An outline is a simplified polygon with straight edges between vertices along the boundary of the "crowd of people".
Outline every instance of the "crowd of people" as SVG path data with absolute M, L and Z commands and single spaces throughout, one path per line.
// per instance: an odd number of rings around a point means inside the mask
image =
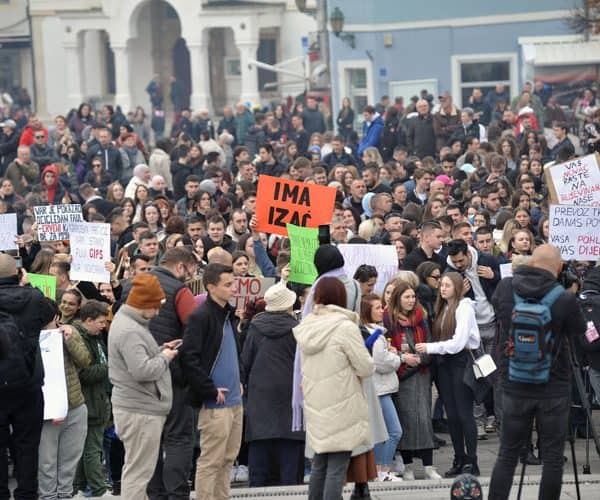
M 479 474 L 477 443 L 491 434 L 502 432 L 500 455 L 492 480 L 490 498 L 508 498 L 511 477 L 524 444 L 528 448 L 527 463 L 544 465 L 541 498 L 559 498 L 569 394 L 568 360 L 562 354 L 544 388 L 506 382 L 513 291 L 539 300 L 560 276 L 566 290 L 552 310 L 553 331 L 562 338 L 581 336 L 586 325 L 575 299 L 582 289 L 600 291 L 600 277 L 592 262 L 578 262 L 562 275 L 560 253 L 548 243 L 550 197 L 543 166 L 600 150 L 600 107 L 591 89 L 582 95 L 582 140 L 576 149 L 548 85 L 527 83 L 514 100 L 501 84 L 485 95 L 475 88 L 467 106 L 459 110 L 447 91 L 436 100 L 425 92 L 405 107 L 401 100 L 365 106 L 360 135 L 348 98 L 331 127 L 316 98 L 307 95 L 293 105 L 253 110 L 245 103 L 225 107 L 219 121 L 204 110 L 177 112 L 168 137 L 156 122 L 156 101 L 151 123 L 141 106 L 128 114 L 110 104 L 97 111 L 85 102 L 47 127 L 36 115 L 13 107 L 0 122 L 0 213 L 17 213 L 17 255 L 0 254 L 0 392 L 0 500 L 9 499 L 8 462 L 14 463 L 15 499 L 101 497 L 109 490 L 128 499 L 187 499 L 193 487 L 198 499 L 227 499 L 231 482 L 249 482 L 250 487 L 309 483 L 309 499 L 339 499 L 344 482 L 355 482 L 353 499 L 369 498 L 368 481 L 415 481 L 414 459 L 420 459 L 427 479 Z M 258 232 L 257 185 L 264 174 L 335 188 L 337 196 L 327 238 L 314 255 L 318 279 L 311 286 L 290 282 L 290 242 L 285 236 Z M 34 206 L 81 203 L 84 221 L 111 224 L 110 283 L 71 281 L 70 241 L 39 242 Z M 44 421 L 39 332 L 53 327 L 62 331 L 68 412 L 65 418 Z M 398 274 L 377 291 L 378 263 L 366 262 L 348 276 L 337 244 L 388 244 L 396 250 Z M 475 355 L 492 354 L 499 367 L 490 390 L 481 399 L 463 379 Z M 242 310 L 231 306 L 236 277 L 276 277 L 277 283 Z M 28 285 L 28 272 L 56 277 L 55 301 Z M 455 459 L 451 464 L 440 463 L 434 451 L 445 443 L 438 434 L 449 433 Z M 500 265 L 508 264 L 514 277 L 501 280 Z M 591 374 L 600 373 L 599 361 L 590 355 Z M 539 456 L 530 429 L 536 417 Z M 14 354 L 16 337 L 24 360 Z

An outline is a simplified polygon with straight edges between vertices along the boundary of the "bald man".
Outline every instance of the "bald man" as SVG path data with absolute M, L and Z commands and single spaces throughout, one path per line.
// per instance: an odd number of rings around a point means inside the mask
M 500 451 L 493 471 L 488 498 L 492 500 L 508 500 L 515 468 L 522 449 L 529 445 L 533 421 L 535 417 L 543 462 L 543 469 L 540 487 L 540 498 L 551 500 L 560 498 L 563 469 L 563 456 L 570 406 L 571 368 L 569 356 L 569 344 L 586 331 L 586 323 L 574 295 L 563 290 L 551 307 L 551 330 L 554 341 L 553 360 L 549 381 L 541 384 L 518 383 L 508 379 L 508 358 L 503 356 L 500 363 L 502 398 L 502 411 L 495 414 L 501 417 L 501 438 Z M 504 352 L 509 338 L 515 293 L 526 299 L 539 301 L 558 284 L 557 278 L 562 268 L 561 256 L 557 248 L 546 243 L 536 248 L 529 263 L 517 267 L 512 278 L 506 278 L 500 282 L 492 299 L 500 327 L 500 352 Z
M 12 443 L 15 452 L 14 461 L 19 464 L 15 469 L 17 488 L 14 492 L 14 497 L 21 499 L 38 499 L 38 452 L 43 422 L 43 402 L 42 387 L 44 375 L 39 344 L 39 335 L 43 326 L 48 323 L 43 305 L 44 297 L 40 291 L 29 286 L 23 286 L 22 280 L 18 273 L 15 258 L 6 254 L 0 254 L 0 343 L 5 346 L 9 356 L 0 358 L 0 497 L 5 498 L 11 497 L 8 487 L 8 469 L 7 456 L 5 452 Z M 17 328 L 21 332 L 21 336 L 16 332 Z M 8 492 L 8 497 L 4 497 L 4 492 Z

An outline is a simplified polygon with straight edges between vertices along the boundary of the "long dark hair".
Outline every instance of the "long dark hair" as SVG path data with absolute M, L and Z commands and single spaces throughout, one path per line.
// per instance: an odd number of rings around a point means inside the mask
M 433 325 L 433 339 L 436 341 L 442 341 L 450 339 L 454 334 L 456 327 L 456 310 L 463 294 L 463 280 L 460 274 L 456 272 L 446 272 L 441 279 L 447 278 L 451 281 L 454 287 L 454 297 L 449 301 L 443 298 L 439 292 L 437 298 L 435 305 L 435 319 Z

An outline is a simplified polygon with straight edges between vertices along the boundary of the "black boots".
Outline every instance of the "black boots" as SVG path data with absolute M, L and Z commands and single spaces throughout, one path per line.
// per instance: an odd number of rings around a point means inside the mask
M 480 471 L 477 462 L 476 458 L 465 457 L 464 462 L 462 468 L 462 474 L 470 474 L 474 476 L 480 476 Z
M 369 493 L 368 483 L 355 483 L 354 490 L 349 500 L 371 500 L 370 491 Z
M 452 468 L 445 472 L 444 477 L 448 478 L 452 478 L 457 476 L 461 474 L 463 471 L 463 467 L 464 457 L 454 457 Z

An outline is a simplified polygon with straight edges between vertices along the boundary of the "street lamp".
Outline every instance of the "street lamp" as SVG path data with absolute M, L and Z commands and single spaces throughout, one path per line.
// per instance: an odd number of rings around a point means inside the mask
M 353 49 L 355 48 L 355 34 L 345 33 L 344 34 L 343 30 L 345 19 L 344 15 L 340 8 L 336 6 L 332 12 L 329 19 L 331 26 L 334 35 L 347 44 Z M 302 0 L 296 0 L 298 2 Z

